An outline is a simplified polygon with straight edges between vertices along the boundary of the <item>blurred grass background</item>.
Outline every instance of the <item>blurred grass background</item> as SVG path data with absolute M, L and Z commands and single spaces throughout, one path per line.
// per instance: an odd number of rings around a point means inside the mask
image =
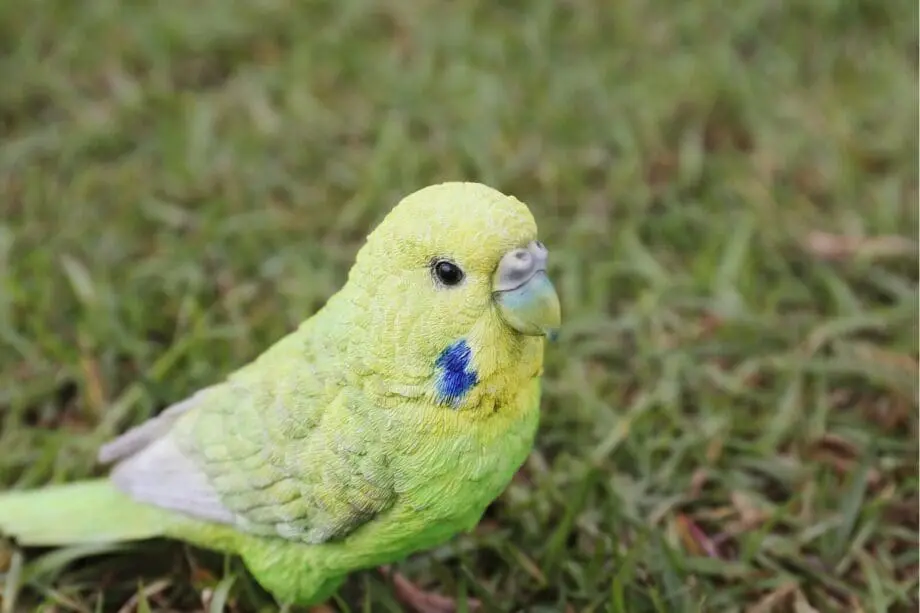
M 459 179 L 483 181 L 529 202 L 540 226 L 564 306 L 565 334 L 548 352 L 546 395 L 538 449 L 476 533 L 401 565 L 408 577 L 448 594 L 470 593 L 494 611 L 564 612 L 917 611 L 918 9 L 910 0 L 760 0 L 744 3 L 569 0 L 565 2 L 313 2 L 201 0 L 195 3 L 35 0 L 0 6 L 0 482 L 10 488 L 96 475 L 97 444 L 245 362 L 318 308 L 340 285 L 365 234 L 400 197 L 428 183 Z M 169 543 L 150 543 L 72 564 L 79 552 L 0 552 L 5 584 L 2 611 L 171 610 L 273 610 L 237 562 Z M 399 611 L 391 589 L 376 574 L 355 575 L 336 604 L 343 611 Z

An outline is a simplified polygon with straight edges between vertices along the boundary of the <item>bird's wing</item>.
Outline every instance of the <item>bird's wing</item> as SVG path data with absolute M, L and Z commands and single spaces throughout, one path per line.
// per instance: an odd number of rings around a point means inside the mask
M 244 531 L 316 544 L 345 536 L 391 506 L 395 497 L 392 475 L 388 469 L 385 446 L 379 443 L 388 427 L 380 411 L 361 403 L 362 398 L 347 387 L 306 381 L 301 373 L 283 366 L 264 377 L 247 373 L 193 395 L 104 446 L 100 452 L 101 461 L 118 460 L 111 477 L 116 486 L 138 500 L 212 521 L 236 525 Z

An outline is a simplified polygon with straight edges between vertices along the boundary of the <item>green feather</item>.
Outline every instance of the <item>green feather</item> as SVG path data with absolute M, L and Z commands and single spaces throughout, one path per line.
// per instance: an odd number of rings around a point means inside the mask
M 105 543 L 151 538 L 163 535 L 170 515 L 157 508 L 137 503 L 115 488 L 108 479 L 98 479 L 54 486 L 28 491 L 12 491 L 0 493 L 0 533 L 15 537 L 20 545 L 43 546 Z

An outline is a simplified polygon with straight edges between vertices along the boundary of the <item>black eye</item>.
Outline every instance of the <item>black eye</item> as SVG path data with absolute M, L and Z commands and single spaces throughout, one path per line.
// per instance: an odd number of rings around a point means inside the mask
M 464 275 L 460 267 L 450 261 L 440 260 L 435 263 L 433 269 L 434 273 L 439 281 L 446 286 L 454 286 L 458 284 L 462 281 Z

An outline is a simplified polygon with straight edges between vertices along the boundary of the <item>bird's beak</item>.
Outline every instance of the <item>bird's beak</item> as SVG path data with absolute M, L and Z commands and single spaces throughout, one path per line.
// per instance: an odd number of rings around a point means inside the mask
M 546 272 L 547 250 L 540 241 L 533 241 L 527 247 L 511 250 L 503 256 L 493 277 L 493 295 L 499 311 L 506 323 L 520 333 L 532 336 L 545 336 L 551 340 L 555 338 L 561 323 L 561 309 L 558 295 Z

